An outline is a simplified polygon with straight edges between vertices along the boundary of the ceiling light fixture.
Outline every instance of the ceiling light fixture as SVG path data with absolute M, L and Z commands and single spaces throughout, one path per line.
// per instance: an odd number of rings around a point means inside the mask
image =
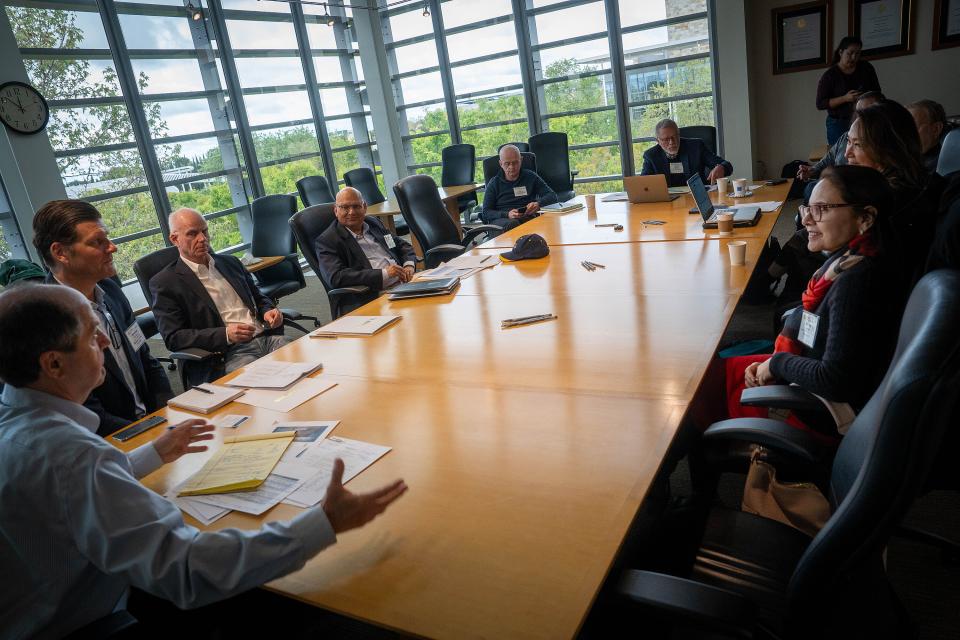
M 425 2 L 422 15 L 425 17 L 429 17 L 430 15 L 429 9 L 427 4 Z
M 191 3 L 188 3 L 186 9 L 188 14 L 193 21 L 198 21 L 204 17 L 200 8 L 196 7 Z

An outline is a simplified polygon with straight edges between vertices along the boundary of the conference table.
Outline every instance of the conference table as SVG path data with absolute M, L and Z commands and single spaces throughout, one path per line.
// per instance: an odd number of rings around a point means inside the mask
M 570 638 L 577 634 L 668 451 L 780 210 L 765 214 L 760 224 L 725 238 L 691 223 L 689 195 L 669 204 L 631 206 L 597 202 L 597 218 L 622 217 L 627 228 L 616 235 L 596 236 L 586 210 L 542 216 L 509 233 L 543 232 L 549 236 L 551 255 L 542 259 L 498 264 L 463 281 L 453 296 L 394 301 L 382 296 L 354 312 L 359 315 L 398 314 L 403 319 L 371 338 L 300 339 L 267 357 L 278 360 L 323 362 L 319 377 L 337 385 L 286 415 L 233 402 L 219 412 L 252 416 L 237 433 L 268 432 L 276 420 L 341 420 L 333 435 L 393 447 L 389 453 L 347 484 L 351 490 L 364 492 L 402 476 L 411 489 L 380 517 L 360 530 L 348 532 L 299 571 L 266 586 L 277 593 L 382 627 L 431 638 Z M 161 494 L 187 478 L 207 461 L 209 453 L 188 455 L 143 480 Z M 300 509 L 280 504 L 260 518 L 234 512 L 209 527 L 256 528 L 266 521 L 290 518 Z M 503 318 L 553 312 L 557 320 L 501 330 Z M 746 265 L 730 266 L 726 246 L 733 239 L 747 242 Z M 762 189 L 755 200 L 785 200 L 790 184 Z M 477 254 L 499 254 L 504 250 L 502 236 L 473 250 Z M 121 445 L 129 450 L 160 434 L 160 426 Z M 668 218 L 669 229 L 640 228 L 641 219 Z M 194 416 L 188 412 L 163 409 L 171 423 Z M 585 258 L 606 266 L 590 273 L 579 264 Z

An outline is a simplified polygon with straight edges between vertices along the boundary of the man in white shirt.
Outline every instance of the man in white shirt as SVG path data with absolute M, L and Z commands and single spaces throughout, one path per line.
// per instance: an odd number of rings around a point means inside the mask
M 212 438 L 212 427 L 190 419 L 128 455 L 95 434 L 99 418 L 80 404 L 104 378 L 103 351 L 109 342 L 87 299 L 69 287 L 23 284 L 0 294 L 0 380 L 6 383 L 0 401 L 0 576 L 0 637 L 61 637 L 125 607 L 131 585 L 183 608 L 193 608 L 235 595 L 298 569 L 313 556 L 336 541 L 336 535 L 369 522 L 407 490 L 400 480 L 368 494 L 353 494 L 342 487 L 343 461 L 337 460 L 323 505 L 306 510 L 288 522 L 272 522 L 255 531 L 228 529 L 205 533 L 185 524 L 177 507 L 136 480 L 187 453 L 207 449 L 198 442 Z M 143 629 L 139 635 L 150 635 L 156 629 Z
M 167 347 L 173 351 L 194 347 L 223 354 L 223 368 L 207 366 L 192 366 L 188 372 L 189 384 L 199 384 L 244 366 L 286 344 L 283 334 L 283 315 L 256 286 L 252 278 L 236 257 L 212 253 L 207 222 L 196 210 L 183 208 L 169 216 L 170 240 L 179 249 L 179 259 L 156 274 L 148 283 L 154 300 L 152 305 L 159 329 Z

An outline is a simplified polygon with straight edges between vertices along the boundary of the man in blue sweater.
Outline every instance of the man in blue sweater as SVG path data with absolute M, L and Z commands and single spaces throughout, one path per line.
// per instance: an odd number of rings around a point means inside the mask
M 506 231 L 515 227 L 539 215 L 540 207 L 558 202 L 557 194 L 535 172 L 521 168 L 521 154 L 515 145 L 506 145 L 500 150 L 499 161 L 502 171 L 489 181 L 486 186 L 481 216 L 484 223 L 500 226 Z

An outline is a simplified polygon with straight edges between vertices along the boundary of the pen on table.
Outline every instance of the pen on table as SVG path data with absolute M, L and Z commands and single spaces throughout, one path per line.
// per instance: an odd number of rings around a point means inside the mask
M 532 319 L 537 318 L 542 318 L 542 317 L 551 315 L 553 314 L 535 314 L 535 315 L 506 319 L 501 322 L 505 323 L 523 321 Z
M 586 261 L 587 264 L 591 265 L 596 268 L 606 269 L 606 266 L 598 263 L 594 263 L 590 261 Z
M 199 386 L 195 386 L 197 387 L 194 387 L 194 390 L 207 394 L 214 395 L 214 392 L 208 389 Z
M 483 263 L 491 257 L 491 256 L 487 255 L 489 256 L 485 256 L 480 262 L 481 264 Z
M 595 267 L 590 263 L 586 261 L 582 261 L 581 264 L 586 270 L 590 271 L 594 271 Z
M 513 322 L 506 322 L 502 323 L 502 328 L 509 328 L 531 324 L 543 321 L 557 318 L 557 316 L 553 314 L 546 314 L 546 315 L 521 321 Z

